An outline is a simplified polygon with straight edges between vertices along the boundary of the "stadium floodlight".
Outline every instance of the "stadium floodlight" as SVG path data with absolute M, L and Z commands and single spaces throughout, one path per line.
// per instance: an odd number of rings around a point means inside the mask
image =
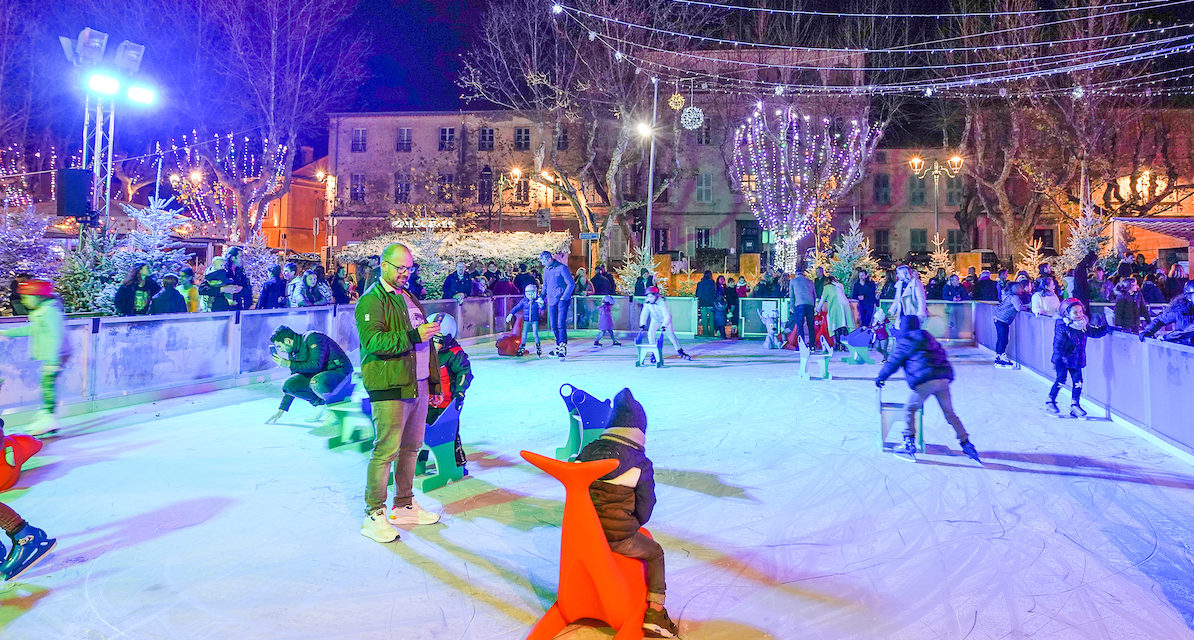
M 84 28 L 80 33 L 76 44 L 76 48 L 75 52 L 80 62 L 86 64 L 95 64 L 101 61 L 105 53 L 109 35 L 90 28 Z
M 115 66 L 129 76 L 134 75 L 138 72 L 146 47 L 126 40 L 120 43 L 116 51 L 114 63 Z
M 114 96 L 120 91 L 120 81 L 114 76 L 104 72 L 96 72 L 89 75 L 87 79 L 87 85 L 90 90 L 98 94 L 109 96 Z
M 147 87 L 134 85 L 127 88 L 127 98 L 132 102 L 148 105 L 155 103 L 156 95 L 154 90 Z

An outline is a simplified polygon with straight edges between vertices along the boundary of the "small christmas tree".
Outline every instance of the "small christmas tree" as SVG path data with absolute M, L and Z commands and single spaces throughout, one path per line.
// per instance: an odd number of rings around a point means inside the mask
M 956 266 L 954 258 L 945 247 L 945 242 L 936 232 L 933 239 L 934 250 L 930 253 L 929 272 L 931 277 L 935 277 L 937 273 L 938 269 L 943 269 L 947 277 L 954 274 Z
M 654 277 L 655 281 L 654 286 L 658 287 L 662 293 L 666 294 L 669 274 L 663 273 L 651 252 L 642 247 L 634 247 L 629 255 L 620 268 L 613 273 L 618 293 L 624 295 L 633 295 L 636 281 L 640 274 L 642 269 L 647 269 Z
M 45 235 L 49 224 L 49 217 L 37 214 L 31 205 L 27 208 L 8 210 L 0 213 L 0 308 L 7 312 L 11 310 L 10 294 L 12 281 L 17 274 L 26 273 L 38 278 L 53 279 L 58 272 L 62 259 L 62 251 L 46 239 Z
M 110 290 L 114 281 L 117 287 L 119 282 L 114 271 L 107 246 L 107 238 L 90 229 L 83 229 L 78 247 L 65 255 L 56 288 L 62 297 L 67 313 L 99 313 L 107 315 L 116 314 L 112 295 L 105 296 L 105 291 Z
M 828 262 L 828 271 L 848 289 L 855 276 L 857 269 L 863 268 L 873 275 L 878 268 L 878 264 L 872 257 L 868 239 L 860 229 L 858 217 L 853 217 L 851 222 L 849 231 L 839 236 L 835 246 L 834 257 Z M 825 262 L 818 252 L 816 262 Z M 814 266 L 825 266 L 822 264 L 814 264 Z
M 264 237 L 258 235 L 250 243 L 231 245 L 240 247 L 242 251 L 242 258 L 241 265 L 253 289 L 253 300 L 256 301 L 256 296 L 260 293 L 260 289 L 269 278 L 268 269 L 272 266 L 279 265 L 278 251 L 267 246 Z M 329 281 L 334 274 L 328 274 Z
M 140 226 L 118 241 L 107 256 L 108 282 L 103 288 L 102 299 L 96 305 L 106 309 L 113 308 L 116 291 L 135 265 L 139 263 L 147 263 L 154 278 L 160 279 L 164 274 L 175 273 L 186 265 L 187 257 L 184 247 L 172 237 L 174 228 L 190 219 L 180 215 L 182 209 L 169 210 L 174 199 L 151 198 L 149 207 L 141 208 L 125 203 L 121 205 L 132 220 Z
M 1105 258 L 1111 254 L 1111 239 L 1107 233 L 1108 225 L 1104 219 L 1096 213 L 1093 207 L 1088 204 L 1083 207 L 1082 214 L 1074 225 L 1070 225 L 1070 235 L 1068 243 L 1061 255 L 1057 259 L 1058 270 L 1062 273 L 1074 268 L 1088 253 L 1093 252 L 1097 257 Z
M 1030 278 L 1035 278 L 1040 264 L 1047 261 L 1046 257 L 1042 252 L 1042 242 L 1039 238 L 1031 241 L 1020 254 L 1016 262 L 1016 266 L 1017 272 L 1022 271 L 1028 273 Z

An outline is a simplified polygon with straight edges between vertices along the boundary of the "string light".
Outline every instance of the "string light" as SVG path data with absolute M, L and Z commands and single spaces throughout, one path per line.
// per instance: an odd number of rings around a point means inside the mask
M 706 0 L 671 0 L 672 2 L 726 10 L 736 10 L 784 15 L 795 15 L 846 18 L 885 18 L 889 19 L 908 18 L 977 17 L 1015 16 L 1075 11 L 1102 11 L 1107 9 L 1127 6 L 1138 7 L 1143 4 L 1146 8 L 1163 7 L 1168 0 L 1139 0 L 1101 5 L 1077 6 L 1052 9 L 1033 9 L 1017 11 L 967 12 L 944 14 L 893 14 L 834 12 L 747 6 L 713 2 Z

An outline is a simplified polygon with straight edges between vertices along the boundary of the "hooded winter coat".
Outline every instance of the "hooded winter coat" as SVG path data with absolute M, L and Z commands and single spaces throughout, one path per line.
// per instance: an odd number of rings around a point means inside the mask
M 1055 323 L 1055 333 L 1053 343 L 1052 363 L 1070 369 L 1080 369 L 1086 366 L 1086 342 L 1088 337 L 1098 338 L 1107 334 L 1109 329 L 1106 325 L 1097 326 L 1089 325 L 1083 330 L 1069 325 L 1064 318 L 1058 318 Z
M 64 334 L 65 315 L 60 299 L 55 297 L 46 299 L 34 309 L 29 311 L 27 324 L 18 325 L 10 329 L 0 330 L 0 334 L 11 337 L 30 336 L 29 349 L 30 357 L 49 365 L 59 365 L 70 350 Z
M 888 357 L 887 362 L 877 376 L 877 380 L 884 381 L 902 366 L 905 371 L 905 377 L 909 387 L 913 388 L 925 382 L 938 379 L 954 380 L 954 373 L 944 349 L 929 333 L 921 329 L 902 331 L 894 350 Z
M 631 537 L 649 520 L 656 502 L 652 461 L 646 456 L 645 448 L 625 438 L 615 435 L 605 434 L 584 447 L 576 459 L 581 462 L 608 459 L 618 459 L 618 467 L 590 486 L 590 495 L 608 542 L 616 542 Z M 633 468 L 640 469 L 639 481 L 632 487 L 604 482 L 617 478 Z

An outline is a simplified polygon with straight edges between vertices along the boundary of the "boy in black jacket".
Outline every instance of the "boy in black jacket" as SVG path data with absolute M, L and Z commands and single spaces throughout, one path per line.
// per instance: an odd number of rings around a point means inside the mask
M 285 325 L 280 325 L 271 337 L 273 360 L 278 366 L 288 366 L 292 374 L 283 384 L 284 395 L 277 412 L 267 420 L 266 424 L 275 424 L 290 407 L 295 397 L 306 400 L 317 409 L 314 420 L 322 418 L 324 401 L 354 372 L 351 360 L 337 343 L 327 335 L 313 331 L 301 336 Z
M 1086 416 L 1086 411 L 1081 408 L 1080 403 L 1083 384 L 1082 370 L 1086 363 L 1086 341 L 1088 337 L 1101 337 L 1109 333 L 1105 320 L 1099 325 L 1090 324 L 1085 313 L 1085 308 L 1077 298 L 1069 298 L 1062 303 L 1059 316 L 1055 323 L 1052 360 L 1055 369 L 1056 377 L 1046 404 L 1046 411 L 1055 415 L 1059 413 L 1056 398 L 1068 375 L 1073 382 L 1072 401 L 1069 416 L 1077 418 Z
M 980 461 L 975 446 L 970 443 L 968 435 L 960 419 L 953 410 L 949 386 L 955 375 L 944 349 L 928 332 L 921 330 L 918 316 L 905 315 L 901 320 L 901 331 L 895 348 L 875 380 L 876 387 L 883 387 L 887 378 L 903 366 L 907 383 L 913 392 L 905 405 L 906 425 L 903 434 L 903 447 L 894 452 L 912 456 L 916 450 L 916 414 L 923 406 L 929 396 L 936 397 L 946 419 L 954 429 L 963 452 L 976 461 Z
M 646 414 L 641 404 L 635 400 L 630 390 L 624 387 L 613 399 L 607 428 L 600 437 L 584 447 L 576 459 L 581 462 L 608 459 L 619 460 L 618 468 L 590 485 L 590 495 L 610 548 L 613 552 L 645 561 L 648 606 L 643 625 L 647 637 L 678 638 L 678 626 L 669 618 L 664 605 L 666 587 L 664 553 L 660 544 L 638 530 L 649 520 L 656 502 L 652 463 L 645 453 Z

